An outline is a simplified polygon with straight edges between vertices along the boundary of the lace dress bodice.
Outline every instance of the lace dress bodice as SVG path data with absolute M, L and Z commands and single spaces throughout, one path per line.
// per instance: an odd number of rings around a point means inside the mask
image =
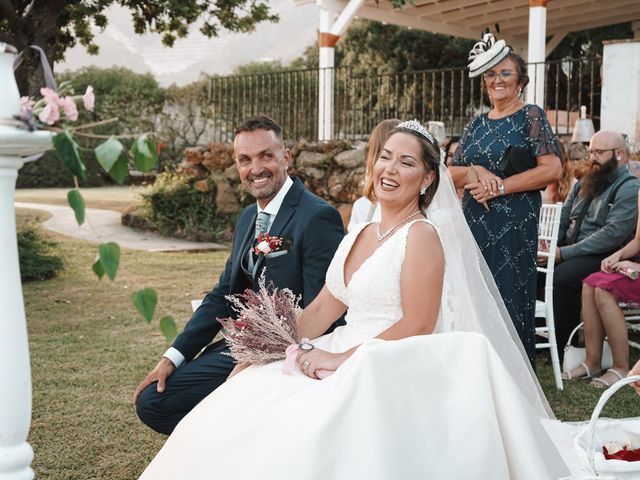
M 349 308 L 346 316 L 347 328 L 354 328 L 371 336 L 375 336 L 402 318 L 403 314 L 401 302 L 400 281 L 401 271 L 405 256 L 407 236 L 411 225 L 417 221 L 427 220 L 415 220 L 404 225 L 373 252 L 353 274 L 348 285 L 345 285 L 344 264 L 359 234 L 368 224 L 360 224 L 342 240 L 327 271 L 326 280 L 327 287 L 332 294 Z

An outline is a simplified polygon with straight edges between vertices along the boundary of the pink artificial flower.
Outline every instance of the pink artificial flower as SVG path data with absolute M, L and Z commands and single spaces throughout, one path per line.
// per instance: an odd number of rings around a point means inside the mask
M 76 121 L 78 118 L 78 111 L 75 102 L 72 97 L 67 96 L 60 99 L 58 103 L 60 107 L 62 107 L 66 116 L 68 120 L 72 121 Z
M 88 86 L 85 93 L 83 97 L 84 106 L 87 111 L 93 111 L 95 103 L 95 97 L 92 86 Z
M 41 88 L 40 92 L 44 99 L 47 105 L 55 104 L 57 105 L 59 101 L 59 98 L 56 92 L 51 89 L 47 87 L 43 87 L 45 88 Z
M 32 109 L 35 103 L 35 101 L 34 101 L 28 97 L 24 96 L 20 98 L 21 108 L 21 115 L 27 115 Z
M 58 105 L 55 103 L 48 103 L 40 114 L 38 118 L 44 123 L 51 125 L 58 121 L 60 117 Z

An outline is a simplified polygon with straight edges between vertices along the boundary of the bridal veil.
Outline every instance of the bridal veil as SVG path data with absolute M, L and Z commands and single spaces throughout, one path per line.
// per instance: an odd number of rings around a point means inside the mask
M 450 175 L 446 167 L 441 162 L 440 167 L 440 182 L 433 200 L 426 211 L 426 216 L 437 228 L 445 255 L 445 272 L 440 317 L 434 333 L 457 331 L 480 333 L 487 337 L 522 393 L 540 418 L 555 418 L 544 395 L 490 271 L 466 221 Z

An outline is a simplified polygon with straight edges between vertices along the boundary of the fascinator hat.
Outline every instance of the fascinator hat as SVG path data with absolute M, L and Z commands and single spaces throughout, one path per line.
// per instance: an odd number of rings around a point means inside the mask
M 480 41 L 475 44 L 469 53 L 468 59 L 470 62 L 468 66 L 469 70 L 469 77 L 474 78 L 486 72 L 499 63 L 509 54 L 511 50 L 504 40 L 497 40 L 493 34 L 487 29 L 483 33 Z

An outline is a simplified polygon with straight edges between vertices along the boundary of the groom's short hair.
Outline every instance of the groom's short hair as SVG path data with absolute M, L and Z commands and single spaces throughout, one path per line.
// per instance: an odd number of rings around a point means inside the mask
M 243 132 L 252 132 L 258 130 L 262 130 L 273 131 L 280 140 L 283 140 L 283 130 L 273 119 L 267 116 L 255 116 L 247 120 L 242 124 L 236 128 L 234 136 L 236 136 Z

